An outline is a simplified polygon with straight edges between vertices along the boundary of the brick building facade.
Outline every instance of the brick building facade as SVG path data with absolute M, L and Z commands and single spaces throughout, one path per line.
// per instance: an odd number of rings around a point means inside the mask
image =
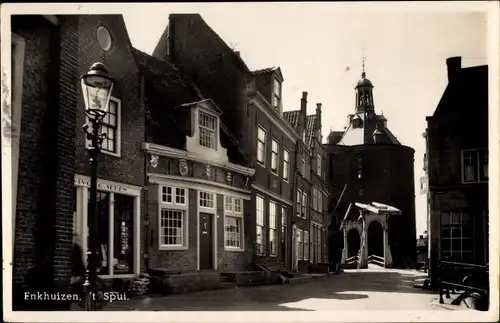
M 80 93 L 79 76 L 87 71 L 92 63 L 100 61 L 106 64 L 116 81 L 110 105 L 110 113 L 101 129 L 109 135 L 104 142 L 98 170 L 99 250 L 102 261 L 98 271 L 101 277 L 133 277 L 143 270 L 141 239 L 143 208 L 142 189 L 145 183 L 144 158 L 141 146 L 145 138 L 145 117 L 140 78 L 122 15 L 67 16 L 12 16 L 13 47 L 13 107 L 15 139 L 13 143 L 13 158 L 17 173 L 14 219 L 14 256 L 13 267 L 14 308 L 19 309 L 40 306 L 45 309 L 47 305 L 22 302 L 15 296 L 24 290 L 58 291 L 68 286 L 70 277 L 72 242 L 78 242 L 86 250 L 88 243 L 88 190 L 90 182 L 87 149 L 88 143 L 81 128 L 86 123 L 83 98 Z
M 248 218 L 249 223 L 253 223 L 247 230 L 249 244 L 245 247 L 251 264 L 264 264 L 268 266 L 279 266 L 291 269 L 297 268 L 296 260 L 297 242 L 293 228 L 300 224 L 303 230 L 309 231 L 309 218 L 297 217 L 297 206 L 296 185 L 304 185 L 306 194 L 301 193 L 300 204 L 304 199 L 305 213 L 310 215 L 310 179 L 297 184 L 297 147 L 301 147 L 306 161 L 310 164 L 309 148 L 305 143 L 305 113 L 301 132 L 284 119 L 281 86 L 284 79 L 278 67 L 251 71 L 240 57 L 240 53 L 232 50 L 205 22 L 199 14 L 171 14 L 169 18 L 169 23 L 153 53 L 156 58 L 172 63 L 197 86 L 202 93 L 216 102 L 222 112 L 222 120 L 238 142 L 242 152 L 236 163 L 255 169 Z M 310 165 L 302 176 L 309 178 Z M 318 222 L 324 223 L 322 217 Z
M 447 59 L 448 84 L 437 107 L 432 116 L 427 117 L 427 127 L 425 135 L 427 147 L 424 162 L 429 184 L 428 192 L 429 210 L 428 223 L 430 272 L 431 284 L 436 284 L 436 267 L 438 259 L 477 264 L 488 264 L 488 133 L 488 69 L 487 65 L 462 68 L 460 56 Z
M 402 215 L 394 215 L 390 217 L 388 224 L 388 237 L 393 261 L 392 265 L 396 267 L 410 267 L 416 263 L 415 239 L 416 235 L 415 219 L 414 158 L 414 150 L 409 147 L 402 145 L 387 127 L 387 119 L 382 115 L 376 114 L 373 98 L 373 86 L 363 70 L 362 77 L 356 87 L 356 98 L 355 113 L 348 115 L 348 125 L 344 131 L 332 131 L 328 137 L 328 143 L 324 145 L 327 155 L 327 170 L 331 200 L 329 204 L 331 210 L 337 206 L 332 224 L 337 231 L 350 205 L 358 202 L 369 204 L 376 202 L 395 207 L 402 211 Z M 361 232 L 351 235 L 347 233 L 349 237 L 356 237 L 357 241 L 348 242 L 349 246 L 355 246 L 359 249 L 361 236 Z M 357 255 L 357 249 L 348 253 Z M 372 242 L 381 245 L 383 240 Z M 369 232 L 366 241 L 371 241 Z

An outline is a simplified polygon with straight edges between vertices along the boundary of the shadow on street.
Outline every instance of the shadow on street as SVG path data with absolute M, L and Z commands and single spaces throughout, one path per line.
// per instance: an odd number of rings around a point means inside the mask
M 381 293 L 399 293 L 432 294 L 419 288 L 413 288 L 413 282 L 419 275 L 414 273 L 402 274 L 400 272 L 379 270 L 352 270 L 341 274 L 318 278 L 305 282 L 286 285 L 274 285 L 206 291 L 177 295 L 147 297 L 141 300 L 134 300 L 111 303 L 104 307 L 103 311 L 129 310 L 152 311 L 244 311 L 252 310 L 261 311 L 313 310 L 301 308 L 293 303 L 314 302 L 328 308 L 332 304 L 342 308 L 342 303 L 354 300 L 368 299 L 370 293 L 376 292 Z M 393 295 L 392 298 L 402 298 L 397 295 Z M 374 302 L 383 302 L 379 298 Z M 341 301 L 337 303 L 331 301 Z

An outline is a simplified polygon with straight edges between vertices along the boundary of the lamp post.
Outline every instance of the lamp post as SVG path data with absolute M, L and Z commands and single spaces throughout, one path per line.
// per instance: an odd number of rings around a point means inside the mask
M 91 167 L 90 202 L 88 213 L 90 219 L 89 224 L 89 240 L 87 256 L 87 268 L 84 286 L 85 296 L 85 311 L 92 311 L 96 309 L 96 303 L 95 296 L 97 293 L 97 258 L 99 242 L 97 232 L 98 227 L 97 210 L 97 170 L 98 160 L 101 150 L 101 145 L 106 136 L 104 133 L 100 134 L 101 122 L 108 112 L 110 96 L 115 82 L 110 76 L 107 68 L 104 64 L 97 62 L 92 65 L 87 73 L 81 76 L 81 83 L 85 106 L 85 113 L 89 120 L 91 129 L 89 131 L 89 125 L 85 124 L 83 127 L 86 137 L 90 141 L 89 154 L 89 163 Z

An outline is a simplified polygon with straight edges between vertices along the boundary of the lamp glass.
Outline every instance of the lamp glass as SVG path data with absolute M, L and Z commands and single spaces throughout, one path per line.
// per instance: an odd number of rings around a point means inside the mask
M 99 75 L 84 75 L 81 80 L 82 91 L 84 98 L 85 103 L 86 113 L 91 116 L 98 116 L 102 117 L 107 114 L 109 107 L 109 100 L 112 92 L 113 86 L 113 82 L 107 78 Z

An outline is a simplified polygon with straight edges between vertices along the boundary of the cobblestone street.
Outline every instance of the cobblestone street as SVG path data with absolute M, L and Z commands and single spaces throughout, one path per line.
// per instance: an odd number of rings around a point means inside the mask
M 420 275 L 415 272 L 398 270 L 368 269 L 359 271 L 355 270 L 348 270 L 340 275 L 333 275 L 284 286 L 277 285 L 209 291 L 136 300 L 113 302 L 102 309 L 106 311 L 126 310 L 153 311 L 276 311 L 299 310 L 308 311 L 331 310 L 406 310 L 410 311 L 423 310 L 444 309 L 436 305 L 437 295 L 412 287 L 414 279 Z

